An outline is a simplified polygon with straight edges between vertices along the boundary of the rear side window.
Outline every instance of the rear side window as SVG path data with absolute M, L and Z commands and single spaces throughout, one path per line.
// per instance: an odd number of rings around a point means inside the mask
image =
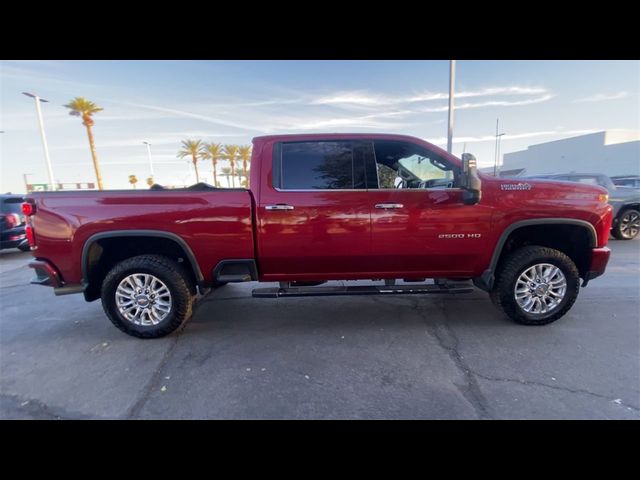
M 11 198 L 7 198 L 0 200 L 0 212 L 5 213 L 21 213 L 21 206 L 23 202 L 24 204 L 24 199 L 20 198 L 12 197 Z
M 273 184 L 275 188 L 286 190 L 365 189 L 364 162 L 361 155 L 354 151 L 354 142 L 346 141 L 322 141 L 320 142 L 295 142 L 279 144 L 274 151 L 274 167 Z

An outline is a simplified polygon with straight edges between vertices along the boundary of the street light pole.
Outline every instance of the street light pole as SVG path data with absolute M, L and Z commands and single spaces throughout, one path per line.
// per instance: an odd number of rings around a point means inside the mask
M 27 177 L 30 175 L 34 175 L 31 173 L 23 173 L 23 175 L 25 186 L 25 193 L 29 193 L 28 185 L 28 181 Z
M 496 136 L 494 155 L 494 176 L 498 176 L 498 166 L 499 148 L 499 144 L 501 137 L 506 133 L 498 133 L 499 131 L 499 117 L 496 121 L 496 131 L 495 138 Z
M 42 102 L 44 103 L 49 101 L 43 99 L 36 95 L 28 92 L 21 92 L 26 96 L 33 98 L 35 102 L 39 125 L 44 152 L 47 166 L 50 189 L 54 191 L 56 190 L 56 186 L 54 181 L 54 177 L 51 163 L 48 148 L 44 127 L 40 103 Z
M 153 177 L 154 175 L 152 160 L 151 154 L 150 143 L 146 141 L 143 141 L 143 144 L 145 144 L 147 148 L 148 157 L 149 163 L 150 172 L 150 176 Z
M 500 157 L 501 141 L 501 137 L 506 134 L 504 133 L 502 133 L 498 135 L 498 146 L 497 150 L 498 154 L 498 176 L 500 175 L 501 167 Z
M 452 140 L 453 136 L 454 114 L 454 96 L 455 74 L 455 60 L 450 60 L 450 67 L 449 74 L 450 72 L 449 85 L 449 94 L 448 127 L 447 148 L 447 152 L 450 153 L 452 152 Z

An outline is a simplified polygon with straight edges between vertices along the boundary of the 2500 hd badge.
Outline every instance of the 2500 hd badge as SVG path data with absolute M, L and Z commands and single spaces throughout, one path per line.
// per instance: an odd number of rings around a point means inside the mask
M 472 238 L 481 238 L 481 234 L 479 233 L 460 233 L 458 234 L 439 234 L 438 238 L 441 239 L 453 239 Z

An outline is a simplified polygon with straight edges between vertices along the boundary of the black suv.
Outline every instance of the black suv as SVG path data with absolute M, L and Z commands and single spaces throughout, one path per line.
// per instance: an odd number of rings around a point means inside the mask
M 21 206 L 24 201 L 23 197 L 15 195 L 0 195 L 0 249 L 17 248 L 23 251 L 31 250 L 25 233 L 25 218 L 22 212 Z
M 562 174 L 547 174 L 530 176 L 526 178 L 539 179 L 551 179 L 555 181 L 565 181 L 576 182 L 601 186 L 607 189 L 609 193 L 609 202 L 614 208 L 613 215 L 614 215 L 611 232 L 616 239 L 623 240 L 630 240 L 638 236 L 640 232 L 640 189 L 626 187 L 616 186 L 610 177 L 604 174 L 572 173 Z

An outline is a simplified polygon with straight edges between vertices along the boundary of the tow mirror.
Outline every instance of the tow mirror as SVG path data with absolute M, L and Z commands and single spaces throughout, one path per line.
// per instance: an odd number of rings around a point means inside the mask
M 462 200 L 465 205 L 473 205 L 479 203 L 481 196 L 481 180 L 478 175 L 477 168 L 477 160 L 471 153 L 462 153 L 462 159 L 463 169 L 461 183 L 461 187 L 463 190 Z

